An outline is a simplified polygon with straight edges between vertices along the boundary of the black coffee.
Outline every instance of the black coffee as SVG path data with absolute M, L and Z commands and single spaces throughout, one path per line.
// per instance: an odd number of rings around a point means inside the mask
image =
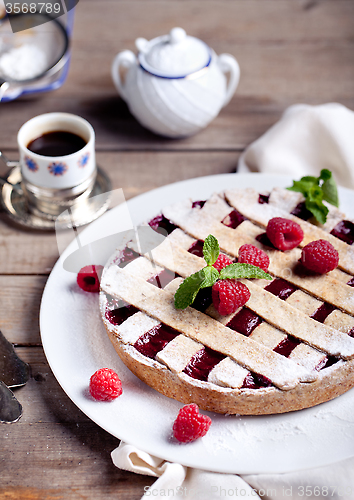
M 40 155 L 54 157 L 70 155 L 82 149 L 86 145 L 86 141 L 81 137 L 73 133 L 64 131 L 52 131 L 44 134 L 30 142 L 27 146 L 28 149 L 33 152 Z

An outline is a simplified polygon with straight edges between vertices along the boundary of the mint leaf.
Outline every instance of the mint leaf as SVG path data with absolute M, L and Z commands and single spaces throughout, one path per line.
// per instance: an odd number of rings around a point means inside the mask
M 216 261 L 219 255 L 220 251 L 218 241 L 213 235 L 209 234 L 205 240 L 204 243 L 203 248 L 203 252 L 204 258 L 208 266 L 212 266 Z
M 220 279 L 235 279 L 244 278 L 255 279 L 253 278 L 262 279 L 269 279 L 269 280 L 273 279 L 272 276 L 262 270 L 258 267 L 250 264 L 242 263 L 234 263 L 227 266 L 220 271 Z
M 286 189 L 294 191 L 301 192 L 305 198 L 305 206 L 322 225 L 326 222 L 328 212 L 328 208 L 323 204 L 323 200 L 337 207 L 339 206 L 337 187 L 330 170 L 326 169 L 322 169 L 319 177 L 307 176 L 302 177 L 299 181 L 293 181 L 293 186 Z
M 323 195 L 323 199 L 329 203 L 337 207 L 339 206 L 339 201 L 337 187 L 333 177 L 330 177 L 329 179 L 323 182 L 322 189 Z
M 305 205 L 307 209 L 311 212 L 320 224 L 324 224 L 326 222 L 327 216 L 329 210 L 328 209 L 322 202 L 318 201 L 316 201 L 306 200 Z
M 314 185 L 314 183 L 301 180 L 299 181 L 293 181 L 293 186 L 286 188 L 289 190 L 290 190 L 302 193 L 306 198 L 308 192 Z
M 204 273 L 205 278 L 203 282 L 200 287 L 201 288 L 205 288 L 213 286 L 219 278 L 220 276 L 218 270 L 211 266 L 208 266 L 202 269 Z
M 319 185 L 319 178 L 317 178 L 313 176 L 305 176 L 301 178 L 301 181 L 306 182 L 313 184 Z
M 184 309 L 192 304 L 202 284 L 205 279 L 204 268 L 188 277 L 181 283 L 174 296 L 174 303 L 176 309 Z
M 326 169 L 322 169 L 320 173 L 319 179 L 323 180 L 324 182 L 328 180 L 332 177 L 332 172 L 330 170 Z

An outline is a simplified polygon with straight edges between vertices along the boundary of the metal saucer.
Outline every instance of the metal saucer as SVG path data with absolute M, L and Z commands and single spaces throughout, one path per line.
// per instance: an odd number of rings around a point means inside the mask
M 26 198 L 22 192 L 21 183 L 22 179 L 20 166 L 14 167 L 6 178 L 8 182 L 1 187 L 0 196 L 0 202 L 3 209 L 7 216 L 16 223 L 29 228 L 40 230 L 53 230 L 57 228 L 63 229 L 67 228 L 78 227 L 89 223 L 96 219 L 108 210 L 110 202 L 111 182 L 107 175 L 98 166 L 96 180 L 93 188 L 90 194 L 86 199 L 62 214 L 58 216 L 50 216 L 46 214 L 34 213 L 30 210 Z

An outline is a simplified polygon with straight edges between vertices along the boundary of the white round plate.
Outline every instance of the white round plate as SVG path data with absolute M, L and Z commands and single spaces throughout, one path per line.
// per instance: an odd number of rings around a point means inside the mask
M 87 416 L 112 435 L 156 456 L 188 466 L 217 472 L 246 474 L 261 473 L 280 473 L 326 465 L 354 455 L 354 394 L 352 390 L 332 401 L 310 409 L 280 415 L 247 417 L 210 414 L 213 422 L 206 436 L 190 444 L 185 445 L 177 444 L 171 437 L 172 424 L 182 405 L 178 402 L 161 395 L 143 383 L 130 372 L 120 360 L 109 340 L 101 321 L 98 308 L 98 295 L 84 292 L 77 286 L 75 273 L 64 270 L 63 260 L 77 248 L 76 242 L 70 244 L 53 269 L 44 291 L 41 307 L 40 322 L 42 341 L 46 356 L 55 376 L 68 396 Z M 282 176 L 255 174 L 223 174 L 184 181 L 162 187 L 127 201 L 128 210 L 135 226 L 158 214 L 163 206 L 190 197 L 195 201 L 205 199 L 215 192 L 234 187 L 252 187 L 263 193 L 275 186 L 291 186 L 291 178 Z M 87 390 L 90 377 L 100 367 L 109 367 L 116 370 L 122 380 L 124 392 L 122 396 L 110 403 L 98 402 L 91 399 Z M 86 241 L 95 241 L 103 234 L 111 234 L 121 216 L 122 207 L 118 206 L 87 227 L 80 235 Z M 342 210 L 349 216 L 354 217 L 354 192 L 343 188 L 339 190 Z M 107 256 L 115 249 L 110 248 Z

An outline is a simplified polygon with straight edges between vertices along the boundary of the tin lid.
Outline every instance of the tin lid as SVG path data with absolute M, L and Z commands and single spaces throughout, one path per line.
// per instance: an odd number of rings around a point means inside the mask
M 146 71 L 155 76 L 172 79 L 177 78 L 183 78 L 199 71 L 209 65 L 211 60 L 211 50 L 204 42 L 197 38 L 187 35 L 184 29 L 176 27 L 172 29 L 168 35 L 161 36 L 148 41 L 142 38 L 136 39 L 136 45 L 139 51 L 138 57 L 141 67 Z

